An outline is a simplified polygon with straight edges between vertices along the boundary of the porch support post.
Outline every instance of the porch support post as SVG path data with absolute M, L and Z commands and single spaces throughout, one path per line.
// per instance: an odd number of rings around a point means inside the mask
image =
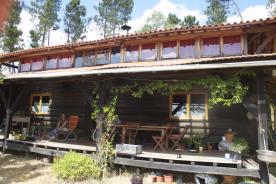
M 258 123 L 259 121 L 258 128 L 258 148 L 261 150 L 267 150 L 268 148 L 268 134 L 267 115 L 267 106 L 265 94 L 265 78 L 263 70 L 258 70 L 257 73 L 256 77 L 257 83 L 257 99 L 258 119 Z M 268 167 L 266 163 L 262 162 L 260 162 L 260 167 L 261 183 L 264 184 L 268 184 L 269 182 Z
M 6 117 L 5 124 L 4 137 L 3 148 L 2 146 L 3 154 L 5 151 L 7 142 L 8 134 L 8 130 L 13 111 L 16 109 L 16 106 L 27 88 L 24 86 L 19 92 L 16 97 L 14 101 L 12 103 L 12 86 L 10 83 L 8 93 L 7 95 L 4 90 L 1 87 L 0 90 L 0 97 L 4 104 L 6 111 Z
M 99 97 L 100 113 L 98 117 L 97 116 L 96 125 L 96 131 L 97 129 L 96 136 L 96 152 L 99 153 L 101 148 L 101 140 L 103 129 L 104 118 L 103 109 L 102 109 L 105 104 L 106 97 L 106 93 L 105 84 L 104 82 L 99 82 L 98 85 L 99 93 Z

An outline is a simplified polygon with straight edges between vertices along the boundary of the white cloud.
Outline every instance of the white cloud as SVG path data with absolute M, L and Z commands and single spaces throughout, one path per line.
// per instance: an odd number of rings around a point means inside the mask
M 161 11 L 166 17 L 169 13 L 173 13 L 176 14 L 179 18 L 183 19 L 184 16 L 191 15 L 196 16 L 199 21 L 201 24 L 205 22 L 206 20 L 206 16 L 199 10 L 191 10 L 186 7 L 185 4 L 176 4 L 174 3 L 170 0 L 160 0 L 158 4 L 153 7 L 153 8 L 145 10 L 143 15 L 140 17 L 129 21 L 129 24 L 132 28 L 131 32 L 141 29 L 146 22 L 147 17 L 151 15 L 153 12 L 154 11 Z
M 265 6 L 263 5 L 257 5 L 255 6 L 251 6 L 247 8 L 243 11 L 241 13 L 244 21 L 251 21 L 255 19 L 256 20 L 263 19 L 268 17 L 268 12 Z M 234 15 L 227 18 L 227 22 L 231 23 L 236 22 L 240 22 L 241 20 L 239 16 L 238 15 Z

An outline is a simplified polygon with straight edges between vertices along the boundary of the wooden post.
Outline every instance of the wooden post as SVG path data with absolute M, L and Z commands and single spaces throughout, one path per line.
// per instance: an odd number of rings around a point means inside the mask
M 263 70 L 260 70 L 258 71 L 257 72 L 256 78 L 257 82 L 257 91 L 258 105 L 257 103 L 258 111 L 258 118 L 259 122 L 258 127 L 258 147 L 260 150 L 264 150 L 268 149 L 268 133 L 267 116 L 267 112 L 265 92 L 265 79 Z M 268 184 L 269 182 L 268 168 L 266 163 L 262 162 L 260 162 L 260 167 L 261 183 L 264 184 Z

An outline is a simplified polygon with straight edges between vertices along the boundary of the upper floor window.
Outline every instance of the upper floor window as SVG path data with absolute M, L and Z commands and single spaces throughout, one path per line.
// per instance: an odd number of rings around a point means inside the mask
M 50 98 L 50 94 L 46 93 L 48 94 L 33 94 L 31 97 L 31 104 L 30 108 L 32 113 L 37 114 L 47 114 L 49 112 Z
M 170 117 L 173 119 L 208 119 L 208 109 L 207 102 L 208 98 L 206 93 L 182 93 L 180 94 L 175 94 L 171 95 L 170 106 Z
M 219 38 L 217 37 L 214 37 L 210 38 L 204 38 L 202 42 L 203 42 L 202 49 L 202 55 L 203 57 L 207 57 L 220 56 L 220 49 Z
M 31 70 L 35 71 L 44 69 L 43 68 L 43 58 L 35 58 L 34 60 L 33 58 L 31 69 Z
M 240 55 L 241 53 L 241 39 L 240 35 L 235 35 L 237 36 L 224 36 L 223 39 L 223 54 L 226 55 Z
M 120 47 L 113 47 L 111 50 L 111 63 L 120 63 L 121 59 L 120 54 Z
M 57 67 L 57 61 L 58 61 L 57 57 L 49 57 L 47 58 L 46 69 L 56 69 Z
M 138 61 L 139 53 L 139 46 L 137 45 L 135 46 L 128 46 L 126 47 L 125 58 L 125 62 L 134 62 Z
M 162 58 L 165 59 L 172 58 L 176 58 L 177 56 L 177 42 L 175 41 L 171 41 L 169 42 L 165 42 L 162 44 L 163 48 L 162 49 Z
M 146 44 L 142 45 L 141 55 L 141 59 L 142 61 L 147 60 L 155 60 L 156 58 L 156 45 L 154 44 Z
M 23 72 L 30 71 L 31 67 L 31 60 L 24 60 L 26 61 L 21 61 L 20 64 L 20 71 Z
M 101 65 L 108 64 L 109 62 L 109 49 L 98 49 L 97 52 L 96 61 L 96 65 Z
M 75 57 L 75 67 L 78 68 L 83 66 L 84 58 L 83 54 L 81 53 L 77 53 Z
M 61 56 L 58 62 L 58 68 L 68 68 L 72 66 L 72 58 L 70 54 L 66 55 Z
M 90 66 L 94 66 L 95 65 L 96 57 L 96 51 L 94 50 L 90 51 L 87 53 L 87 58 L 88 59 L 84 60 L 83 66 L 87 67 Z
M 179 54 L 179 58 L 194 58 L 195 56 L 195 40 L 182 40 L 180 41 Z

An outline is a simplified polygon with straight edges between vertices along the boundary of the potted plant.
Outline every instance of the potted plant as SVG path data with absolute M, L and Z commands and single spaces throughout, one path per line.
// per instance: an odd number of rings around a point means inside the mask
M 213 146 L 213 144 L 209 142 L 207 145 L 208 152 L 212 152 Z
M 203 142 L 203 138 L 200 136 L 195 136 L 194 138 L 194 142 L 196 146 L 196 148 L 200 151 L 198 152 L 203 152 L 204 146 Z
M 234 144 L 228 148 L 228 151 L 231 151 L 237 153 L 246 154 L 248 153 L 250 148 L 248 142 L 244 139 L 238 138 L 234 140 Z

